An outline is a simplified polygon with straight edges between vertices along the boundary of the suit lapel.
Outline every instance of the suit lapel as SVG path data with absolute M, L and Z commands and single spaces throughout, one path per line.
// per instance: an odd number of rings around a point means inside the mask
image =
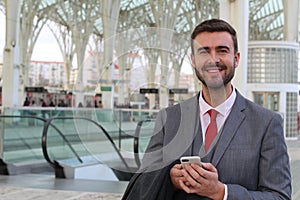
M 212 160 L 212 164 L 216 167 L 225 151 L 228 147 L 235 134 L 236 134 L 239 127 L 242 122 L 244 121 L 245 117 L 244 113 L 242 112 L 245 108 L 245 100 L 237 91 L 237 96 L 235 102 L 235 103 L 232 108 L 231 112 L 228 117 L 225 123 L 217 145 L 216 146 L 215 152 Z
M 187 142 L 186 144 L 189 144 L 189 147 L 186 153 L 191 155 L 192 154 L 198 154 L 202 143 L 202 136 L 201 132 L 199 135 L 199 131 L 201 131 L 200 124 L 199 110 L 198 95 L 190 99 L 192 100 L 185 103 L 180 106 L 182 115 L 181 118 L 181 122 L 179 130 L 179 133 L 183 135 L 183 136 Z M 194 145 L 196 144 L 201 144 L 199 145 Z
M 170 135 L 170 141 L 165 145 L 164 144 L 163 157 L 164 163 L 170 163 L 174 161 L 174 157 L 176 159 L 184 155 L 192 155 L 194 151 L 193 145 L 197 129 L 198 129 L 200 121 L 199 118 L 199 105 L 197 96 L 192 98 L 179 104 L 179 106 L 174 108 L 180 110 L 170 112 L 166 108 L 167 114 L 167 118 L 171 118 L 166 120 L 167 121 L 174 123 L 174 122 L 179 123 L 179 126 L 174 125 L 175 128 L 168 130 Z M 172 127 L 171 123 L 169 126 Z

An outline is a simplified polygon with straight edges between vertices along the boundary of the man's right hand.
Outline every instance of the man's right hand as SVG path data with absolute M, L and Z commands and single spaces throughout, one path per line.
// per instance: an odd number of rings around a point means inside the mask
M 184 177 L 182 172 L 183 168 L 181 164 L 176 164 L 171 168 L 170 173 L 171 180 L 175 189 L 182 189 L 181 185 L 180 187 L 180 182 L 185 183 L 186 181 L 185 177 Z

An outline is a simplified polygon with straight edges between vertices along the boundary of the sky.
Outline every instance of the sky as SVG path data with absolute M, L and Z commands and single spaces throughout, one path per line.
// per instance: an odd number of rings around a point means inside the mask
M 63 61 L 63 59 L 57 43 L 54 37 L 48 28 L 45 26 L 41 32 L 39 37 L 36 43 L 31 60 L 42 61 Z M 0 36 L 0 50 L 1 48 L 0 57 L 0 61 L 2 64 L 3 60 L 3 52 L 5 44 L 5 17 L 3 13 L 0 13 L 0 30 L 3 30 Z
M 39 37 L 34 48 L 33 53 L 31 60 L 46 61 L 58 61 L 62 62 L 63 60 L 63 58 L 57 42 L 49 29 L 45 26 L 41 32 Z

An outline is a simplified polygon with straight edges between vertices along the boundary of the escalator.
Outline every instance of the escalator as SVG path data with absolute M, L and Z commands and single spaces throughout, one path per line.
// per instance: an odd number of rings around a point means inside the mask
M 0 158 L 0 174 L 9 175 L 22 174 L 26 173 L 33 174 L 35 173 L 53 175 L 57 178 L 120 180 L 128 181 L 136 171 L 140 165 L 141 159 L 147 145 L 152 134 L 154 121 L 148 119 L 135 122 L 124 121 L 121 117 L 114 121 L 101 119 L 101 124 L 98 115 L 95 121 L 85 115 L 78 113 L 76 117 L 67 114 L 62 116 L 57 115 L 46 119 L 23 110 L 19 115 L 0 115 L 1 123 L 1 134 L 0 147 L 2 150 L 2 154 Z M 121 116 L 117 112 L 117 116 Z M 121 124 L 119 120 L 123 120 Z
M 2 152 L 0 159 L 0 174 L 5 175 L 14 175 L 27 173 L 36 174 L 34 173 L 45 174 L 50 174 L 54 172 L 49 165 L 45 160 L 43 154 L 41 150 L 41 142 L 42 132 L 46 119 L 25 112 L 20 115 L 0 115 L 0 119 L 1 121 L 0 126 L 1 134 L 0 145 Z
M 98 123 L 88 118 L 80 117 L 57 117 L 48 119 L 44 127 L 42 137 L 42 148 L 44 156 L 47 161 L 53 168 L 55 172 L 55 176 L 58 178 L 71 178 L 84 177 L 84 173 L 88 174 L 94 165 L 95 172 L 105 171 L 106 173 L 100 173 L 98 179 L 106 176 L 110 169 L 118 180 L 129 180 L 136 171 L 138 167 L 134 158 L 134 154 L 130 157 L 122 155 L 122 151 L 116 146 L 114 139 L 116 140 L 120 138 L 112 138 L 106 130 Z M 79 173 L 80 169 L 84 169 L 80 175 L 75 172 Z M 132 140 L 134 139 L 129 137 L 128 140 Z
M 135 161 L 138 167 L 139 168 L 141 164 L 141 161 L 143 157 L 146 150 L 146 148 L 150 140 L 153 133 L 153 132 L 155 121 L 154 119 L 146 119 L 138 122 L 135 131 L 133 148 Z

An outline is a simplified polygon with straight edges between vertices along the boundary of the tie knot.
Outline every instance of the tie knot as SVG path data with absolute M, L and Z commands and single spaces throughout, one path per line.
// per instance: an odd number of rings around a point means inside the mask
M 211 108 L 208 112 L 208 113 L 210 116 L 211 120 L 216 120 L 216 117 L 218 112 L 216 110 L 212 109 Z

